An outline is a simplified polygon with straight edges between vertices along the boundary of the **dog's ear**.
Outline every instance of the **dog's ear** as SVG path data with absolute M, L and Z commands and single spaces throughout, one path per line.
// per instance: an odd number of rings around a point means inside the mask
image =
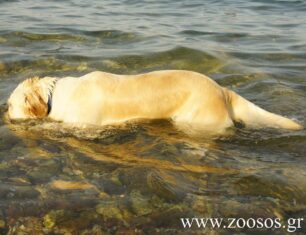
M 48 115 L 48 106 L 47 102 L 48 102 L 44 96 L 42 88 L 39 86 L 38 79 L 34 79 L 31 81 L 29 81 L 31 87 L 30 92 L 26 93 L 24 98 L 25 106 L 25 111 L 30 117 L 35 118 L 42 118 Z

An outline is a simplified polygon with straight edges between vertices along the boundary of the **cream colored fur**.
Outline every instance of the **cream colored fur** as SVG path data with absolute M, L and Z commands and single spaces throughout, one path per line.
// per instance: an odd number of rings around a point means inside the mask
M 9 107 L 8 114 L 11 119 L 22 118 L 39 118 L 47 116 L 47 106 L 48 96 L 55 84 L 52 97 L 52 109 L 48 116 L 52 119 L 69 123 L 103 125 L 120 123 L 134 119 L 171 119 L 176 125 L 195 128 L 197 130 L 211 130 L 215 132 L 220 132 L 233 125 L 234 121 L 242 122 L 248 126 L 260 127 L 266 126 L 296 130 L 303 127 L 290 119 L 266 111 L 262 109 L 233 92 L 221 87 L 215 82 L 209 78 L 196 72 L 176 70 L 166 70 L 137 75 L 118 75 L 102 72 L 93 72 L 78 78 L 72 77 L 63 77 L 56 82 L 56 78 L 49 77 L 29 79 L 20 84 L 14 91 L 8 101 Z

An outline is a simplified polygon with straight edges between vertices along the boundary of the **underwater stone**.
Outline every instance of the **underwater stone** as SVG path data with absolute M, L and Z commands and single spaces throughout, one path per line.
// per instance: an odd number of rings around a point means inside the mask
M 147 176 L 147 183 L 149 187 L 151 190 L 151 192 L 166 200 L 170 202 L 173 201 L 177 202 L 181 200 L 185 197 L 186 192 L 183 191 L 178 182 L 174 176 L 161 171 L 151 171 Z
M 56 222 L 59 217 L 63 217 L 64 213 L 64 210 L 57 210 L 55 211 L 53 210 L 51 211 L 43 217 L 43 222 L 44 226 L 48 229 L 52 229 L 56 224 Z
M 0 184 L 0 198 L 19 198 L 23 199 L 28 198 L 36 198 L 41 194 L 37 190 L 30 186 L 13 186 L 5 184 Z
M 140 216 L 150 214 L 154 209 L 150 203 L 149 200 L 142 196 L 142 194 L 138 191 L 132 191 L 130 194 L 131 205 L 134 212 L 137 216 Z
M 12 177 L 8 179 L 10 180 L 9 181 L 13 182 L 15 185 L 22 186 L 27 186 L 31 185 L 30 181 L 26 178 L 16 177 Z
M 36 217 L 20 217 L 15 223 L 10 225 L 9 227 L 9 231 L 7 234 L 11 235 L 15 234 L 20 235 L 29 235 L 27 234 L 43 235 L 43 229 L 41 219 Z
M 1 229 L 5 228 L 6 224 L 4 220 L 0 219 L 0 229 Z
M 51 187 L 54 189 L 61 190 L 83 190 L 90 189 L 94 188 L 94 185 L 84 182 L 72 181 L 56 180 L 51 183 Z
M 101 215 L 105 218 L 108 219 L 112 219 L 123 220 L 123 214 L 119 208 L 118 208 L 116 204 L 112 203 L 102 203 L 96 206 L 96 212 Z
M 38 169 L 40 170 L 31 171 L 28 175 L 28 176 L 30 180 L 33 184 L 38 184 L 47 183 L 52 177 L 56 175 L 52 172 L 48 172 L 48 170 L 46 169 Z

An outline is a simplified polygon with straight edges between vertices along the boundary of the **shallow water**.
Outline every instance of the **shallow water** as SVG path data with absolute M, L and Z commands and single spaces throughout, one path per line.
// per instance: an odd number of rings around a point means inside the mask
M 80 129 L 47 120 L 12 123 L 5 122 L 6 100 L 16 85 L 26 77 L 51 75 L 56 76 L 74 75 L 78 76 L 94 70 L 131 74 L 163 69 L 188 69 L 208 75 L 222 85 L 230 88 L 259 105 L 269 110 L 292 118 L 305 125 L 306 95 L 306 3 L 302 1 L 257 1 L 253 0 L 241 1 L 178 1 L 164 0 L 152 1 L 120 0 L 83 2 L 75 0 L 57 1 L 0 1 L 0 233 L 16 234 L 21 231 L 27 234 L 94 234 L 135 233 L 188 234 L 206 232 L 213 234 L 230 234 L 241 232 L 248 234 L 288 234 L 286 229 L 271 230 L 207 229 L 183 229 L 180 217 L 194 217 L 279 218 L 284 219 L 306 217 L 306 158 L 305 154 L 306 136 L 305 130 L 294 132 L 268 129 L 256 130 L 237 128 L 234 134 L 228 137 L 208 138 L 190 137 L 176 129 L 167 121 L 158 120 L 153 122 L 128 123 L 120 127 L 92 127 Z M 306 234 L 306 223 L 297 233 Z

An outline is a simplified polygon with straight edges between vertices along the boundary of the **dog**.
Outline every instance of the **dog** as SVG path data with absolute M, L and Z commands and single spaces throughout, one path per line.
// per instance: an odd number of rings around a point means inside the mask
M 292 120 L 264 110 L 230 90 L 222 87 L 205 75 L 191 71 L 179 70 L 165 70 L 136 75 L 119 75 L 98 71 L 89 73 L 78 78 L 73 77 L 55 78 L 57 77 L 31 78 L 26 80 L 19 84 L 8 99 L 8 116 L 10 120 L 21 119 L 32 119 L 48 117 L 54 120 L 68 123 L 102 125 L 112 125 L 135 119 L 171 119 L 175 125 L 187 126 L 199 130 L 212 130 L 219 133 L 232 126 L 236 123 L 242 123 L 246 126 L 253 127 L 271 127 L 298 130 L 304 127 Z

